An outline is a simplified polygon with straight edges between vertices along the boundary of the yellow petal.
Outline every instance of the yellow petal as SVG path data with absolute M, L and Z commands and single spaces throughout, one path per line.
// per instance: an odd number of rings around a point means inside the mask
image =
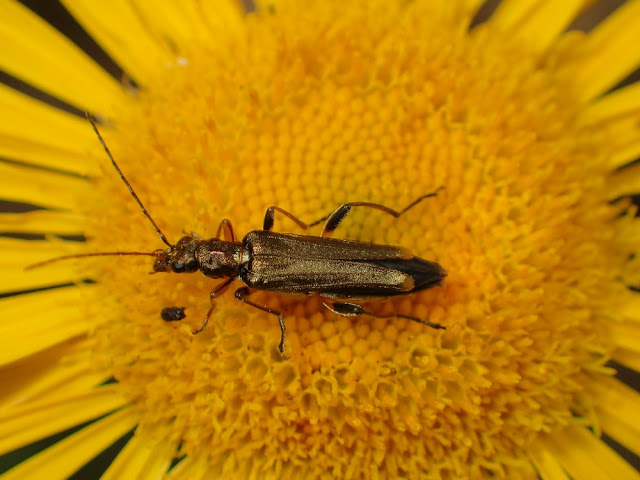
M 11 115 L 0 115 L 0 156 L 36 165 L 81 174 L 96 173 L 96 166 L 105 157 L 95 148 L 98 144 L 88 121 L 54 108 L 4 85 L 0 84 L 0 110 L 10 111 Z
M 568 476 L 556 459 L 543 445 L 532 445 L 528 455 L 535 467 L 542 480 L 569 480 Z
M 579 445 L 571 435 L 556 433 L 552 436 L 546 436 L 540 440 L 543 445 L 569 475 L 576 480 L 585 480 L 595 478 L 602 480 L 617 480 L 607 474 L 598 463 L 593 460 L 593 452 L 584 450 L 585 445 Z
M 570 427 L 562 431 L 549 435 L 545 442 L 553 454 L 572 477 L 577 480 L 586 479 L 615 480 L 626 479 L 624 480 L 640 479 L 640 474 L 628 463 L 596 436 L 584 427 Z
M 59 361 L 63 357 L 91 346 L 85 341 L 73 341 L 62 344 L 32 355 L 17 362 L 7 365 L 0 369 L 0 381 L 3 386 L 3 390 L 0 396 L 0 409 L 39 400 L 45 397 L 52 401 L 70 394 L 85 392 L 102 383 L 111 376 L 110 372 L 100 371 L 87 361 L 82 361 L 76 358 Z
M 597 400 L 597 410 L 600 415 L 600 424 L 603 430 L 627 448 L 639 454 L 640 443 L 638 415 L 640 411 L 640 393 L 614 378 L 604 378 L 593 387 Z
M 638 426 L 640 423 L 637 412 L 633 418 L 623 418 L 615 412 L 615 408 L 609 408 L 605 409 L 599 408 L 598 413 L 604 432 L 622 445 L 636 454 L 640 456 L 640 429 Z
M 12 165 L 0 162 L 0 181 L 1 197 L 6 200 L 27 203 L 46 207 L 73 210 L 78 204 L 80 195 L 85 194 L 90 191 L 89 183 L 84 179 L 18 165 Z
M 632 324 L 628 323 L 624 324 L 612 323 L 608 328 L 608 332 L 617 346 L 629 349 L 636 352 L 640 352 L 640 325 Z
M 205 40 L 212 41 L 211 32 L 207 27 L 202 14 L 199 10 L 199 5 L 192 1 L 180 2 L 182 3 L 162 2 L 140 2 L 138 9 L 149 26 L 159 39 L 163 38 L 169 39 L 176 44 L 178 49 L 188 41 L 201 41 Z M 216 2 L 216 7 L 221 7 L 220 11 L 228 8 L 228 1 Z
M 581 119 L 584 124 L 593 124 L 603 122 L 607 122 L 617 117 L 633 114 L 640 114 L 640 82 L 636 82 L 630 85 L 612 92 L 599 99 L 587 107 Z
M 0 25 L 0 43 L 3 47 L 0 57 L 0 68 L 13 75 L 71 104 L 85 110 L 112 113 L 114 106 L 126 100 L 124 91 L 119 84 L 67 38 L 27 8 L 12 0 L 1 0 L 0 5 L 3 15 L 3 21 Z
M 137 82 L 144 84 L 147 79 L 155 74 L 175 57 L 164 39 L 159 40 L 152 35 L 139 13 L 137 6 L 128 1 L 118 0 L 103 3 L 88 0 L 70 1 L 66 0 L 62 2 L 69 11 L 88 32 L 119 65 Z M 162 2 L 154 2 L 154 6 L 159 6 Z
M 56 289 L 52 291 L 47 291 L 9 297 L 0 300 L 0 304 L 3 308 L 3 316 L 0 320 L 0 338 L 10 338 L 16 340 L 0 349 L 0 365 L 4 365 L 84 334 L 90 326 L 85 312 L 78 308 L 92 286 L 87 288 L 77 287 Z
M 98 163 L 93 161 L 88 154 L 79 154 L 47 145 L 48 144 L 34 142 L 17 137 L 0 134 L 0 154 L 5 158 L 19 161 L 26 164 L 87 176 L 94 176 L 97 172 L 97 168 Z M 76 140 L 72 138 L 69 138 L 69 143 Z
M 640 322 L 640 294 L 636 293 L 631 296 L 622 304 L 617 306 L 617 311 L 621 316 L 623 318 L 637 322 Z
M 55 368 L 54 364 L 57 359 L 64 357 L 72 353 L 76 347 L 86 345 L 86 341 L 78 341 L 65 343 L 26 358 L 13 364 L 0 367 L 0 384 L 8 386 L 0 391 L 0 407 L 15 403 L 19 403 L 19 400 L 13 400 L 17 396 L 11 391 L 9 386 L 13 387 L 17 390 L 21 390 L 28 389 L 32 379 L 36 384 L 41 378 L 46 376 L 50 368 Z
M 4 272 L 0 279 L 0 292 L 14 292 L 69 283 L 81 278 L 83 274 L 75 272 L 69 262 L 62 262 L 31 270 L 24 270 L 27 266 L 37 262 L 46 260 L 60 255 L 76 253 L 81 246 L 78 242 L 63 242 L 29 241 L 10 238 L 0 238 L 0 248 L 5 253 L 0 260 L 0 266 Z
M 207 474 L 207 464 L 205 460 L 201 458 L 197 458 L 187 457 L 167 474 L 166 478 L 173 479 L 179 479 L 200 480 L 204 478 L 208 478 L 209 476 L 205 477 Z
M 42 234 L 75 235 L 81 235 L 84 230 L 86 219 L 81 215 L 76 213 L 44 210 L 39 210 L 25 213 L 0 213 L 0 232 Z
M 137 416 L 131 412 L 131 409 L 124 409 L 92 424 L 58 442 L 53 446 L 29 458 L 3 475 L 3 480 L 11 480 L 67 478 L 82 466 L 100 453 L 129 431 L 135 427 L 137 420 Z
M 454 25 L 460 25 L 466 29 L 482 4 L 482 0 L 460 0 L 462 1 L 446 2 L 429 2 L 428 8 L 433 9 L 437 11 L 440 19 L 443 21 L 449 22 Z
M 598 406 L 620 416 L 620 418 L 633 419 L 640 410 L 640 392 L 613 378 L 603 377 L 598 383 L 594 385 L 598 400 Z
M 640 15 L 640 1 L 632 0 L 621 6 L 592 31 L 588 35 L 585 50 L 586 57 L 582 64 L 577 66 L 574 81 L 576 91 L 580 99 L 586 102 L 613 87 L 636 69 L 640 63 L 640 51 L 637 47 L 640 42 L 640 28 L 638 28 L 638 19 Z
M 198 8 L 202 10 L 202 21 L 206 23 L 211 32 L 217 32 L 218 30 L 240 32 L 244 26 L 245 14 L 241 7 L 242 3 L 234 1 L 222 1 L 220 2 L 198 2 Z
M 618 348 L 613 351 L 611 355 L 613 359 L 623 365 L 633 369 L 640 372 L 640 352 L 624 348 Z
M 612 169 L 622 167 L 635 160 L 640 156 L 640 137 L 636 137 L 629 142 L 622 144 L 612 144 L 611 151 L 607 164 Z
M 0 453 L 8 452 L 48 436 L 105 414 L 125 405 L 126 401 L 120 394 L 116 386 L 108 385 L 80 394 L 75 393 L 51 402 L 45 397 L 43 401 L 30 403 L 24 406 L 0 410 L 0 427 L 3 433 L 0 439 Z
M 608 188 L 612 199 L 634 194 L 640 192 L 640 163 L 637 163 L 623 169 L 608 178 Z
M 567 0 L 559 2 L 554 0 L 508 0 L 502 2 L 491 20 L 492 25 L 511 33 L 514 41 L 520 41 L 535 50 L 541 52 L 547 49 L 557 37 L 571 22 L 579 13 L 591 4 L 594 0 Z
M 178 445 L 172 442 L 150 437 L 149 435 L 136 433 L 110 465 L 101 478 L 101 480 L 112 480 L 146 478 L 150 479 L 157 478 L 162 478 L 167 471 L 175 454 Z

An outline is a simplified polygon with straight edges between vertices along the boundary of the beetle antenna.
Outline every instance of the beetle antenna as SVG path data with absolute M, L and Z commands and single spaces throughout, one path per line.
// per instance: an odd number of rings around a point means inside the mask
M 76 258 L 88 257 L 101 256 L 125 256 L 129 255 L 131 256 L 135 255 L 148 256 L 155 256 L 157 257 L 160 253 L 138 252 L 97 252 L 99 253 L 78 254 L 61 256 L 50 259 L 32 264 L 25 267 L 25 270 L 29 270 L 42 267 L 43 266 L 60 261 L 65 260 Z
M 171 248 L 175 247 L 167 239 L 166 237 L 154 221 L 140 200 L 132 187 L 117 164 L 99 131 L 95 122 L 89 113 L 85 112 L 86 117 L 92 125 L 93 129 L 97 136 L 111 162 L 123 181 L 125 183 L 131 194 L 140 207 L 143 213 L 149 220 L 155 229 L 162 241 Z

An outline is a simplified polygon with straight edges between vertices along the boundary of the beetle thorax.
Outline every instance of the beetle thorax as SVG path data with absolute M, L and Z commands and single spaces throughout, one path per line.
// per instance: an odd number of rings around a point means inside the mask
M 237 276 L 240 266 L 240 262 L 242 246 L 240 243 L 223 241 L 218 239 L 200 240 L 195 251 L 195 257 L 201 272 L 205 275 L 213 278 L 226 277 L 233 277 Z

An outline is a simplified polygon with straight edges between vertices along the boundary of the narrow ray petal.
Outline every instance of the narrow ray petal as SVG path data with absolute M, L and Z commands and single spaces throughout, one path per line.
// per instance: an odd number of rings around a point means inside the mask
M 0 232 L 24 233 L 37 234 L 80 235 L 84 234 L 84 227 L 86 220 L 81 214 L 70 212 L 65 212 L 45 210 L 37 210 L 32 212 L 20 213 L 0 213 Z
M 26 140 L 40 143 L 78 153 L 85 153 L 90 140 L 96 140 L 87 120 L 55 108 L 5 85 L 0 84 L 0 106 L 13 114 L 0 117 L 0 132 L 10 135 L 19 136 Z
M 96 172 L 95 166 L 102 157 L 96 156 L 100 153 L 96 147 L 96 139 L 87 121 L 43 103 L 0 83 L 0 109 L 13 112 L 11 115 L 0 116 L 0 155 L 36 165 L 83 174 Z
M 609 435 L 624 446 L 640 455 L 640 432 L 637 412 L 640 411 L 640 394 L 636 391 L 619 381 L 611 378 L 597 385 L 596 391 L 599 399 L 597 406 L 597 411 L 599 415 L 600 424 L 605 433 Z
M 179 4 L 175 4 L 168 2 L 162 2 L 153 4 L 142 2 L 137 6 L 142 16 L 146 21 L 151 31 L 154 31 L 159 38 L 166 38 L 170 39 L 178 45 L 178 48 L 187 41 L 202 41 L 207 40 L 212 41 L 211 36 L 212 32 L 206 27 L 201 12 L 198 12 L 198 5 L 192 1 L 187 1 Z M 223 0 L 215 5 L 222 10 L 228 9 L 227 2 Z
M 77 153 L 63 148 L 59 148 L 42 143 L 36 142 L 22 138 L 0 133 L 0 156 L 26 164 L 85 176 L 95 176 L 98 171 L 98 163 L 88 153 Z M 66 138 L 70 144 L 77 140 L 72 137 Z
M 607 416 L 605 417 L 616 421 L 609 425 L 603 416 L 600 423 L 605 432 L 617 440 L 627 448 L 631 449 L 639 453 L 637 448 L 640 448 L 638 423 L 638 412 L 640 412 L 640 393 L 621 382 L 613 378 L 608 378 L 595 385 L 594 390 L 598 397 L 597 409 Z M 629 436 L 632 440 L 630 443 Z
M 583 9 L 591 4 L 594 0 L 568 0 L 560 2 L 552 0 L 510 0 L 502 2 L 491 20 L 492 24 L 511 33 L 515 41 L 522 41 L 535 50 L 541 52 L 545 51 L 559 35 Z
M 483 2 L 483 0 L 460 0 L 462 1 L 446 2 L 425 2 L 428 8 L 436 11 L 440 20 L 456 26 L 460 26 L 466 29 Z
M 227 1 L 213 3 L 211 2 L 197 2 L 197 4 L 190 3 L 189 15 L 197 15 L 200 10 L 202 22 L 206 24 L 208 29 L 212 32 L 224 31 L 228 28 L 231 32 L 239 32 L 243 26 L 244 19 L 245 15 L 241 7 L 241 2 Z
M 25 270 L 26 266 L 61 255 L 78 253 L 78 249 L 82 245 L 77 242 L 63 242 L 29 241 L 10 238 L 0 238 L 0 249 L 5 253 L 0 262 L 4 273 L 0 279 L 0 292 L 14 292 L 64 284 L 77 280 L 83 276 L 75 271 L 69 263 L 62 262 L 31 270 Z
M 58 442 L 53 446 L 35 455 L 12 469 L 3 476 L 3 480 L 20 480 L 30 478 L 65 479 L 112 444 L 118 439 L 135 427 L 137 419 L 130 409 L 124 409 L 92 424 Z
M 622 418 L 615 413 L 615 407 L 611 408 L 599 408 L 598 413 L 602 426 L 604 432 L 626 448 L 640 456 L 640 419 L 637 414 L 632 418 Z
M 581 427 L 571 427 L 552 435 L 546 442 L 553 454 L 572 477 L 576 479 L 589 479 L 596 478 L 604 480 L 635 479 L 640 479 L 640 473 L 590 431 Z
M 616 144 L 612 145 L 611 152 L 607 164 L 612 170 L 626 165 L 640 157 L 640 134 L 630 141 L 623 144 Z
M 573 442 L 574 438 L 570 435 L 560 435 L 556 433 L 552 436 L 546 436 L 540 440 L 543 445 L 562 467 L 573 479 L 580 480 L 584 480 L 592 478 L 597 478 L 600 480 L 617 480 L 613 477 L 609 476 L 605 470 L 594 460 L 592 452 L 584 450 L 584 445 L 579 445 Z
M 45 397 L 52 401 L 73 394 L 79 394 L 88 391 L 111 377 L 111 373 L 105 370 L 101 371 L 87 361 L 82 361 L 76 358 L 61 360 L 61 351 L 67 351 L 82 348 L 88 348 L 85 342 L 67 342 L 6 366 L 0 370 L 0 380 L 6 390 L 0 398 L 0 408 L 5 408 L 38 400 Z
M 579 98 L 586 102 L 603 93 L 614 86 L 637 68 L 640 63 L 640 51 L 637 47 L 640 42 L 640 29 L 637 24 L 637 20 L 640 15 L 640 0 L 631 0 L 620 7 L 588 35 L 585 49 L 586 57 L 582 64 L 577 66 L 574 81 Z
M 635 114 L 640 116 L 640 82 L 636 82 L 632 84 L 608 94 L 587 107 L 581 120 L 584 124 L 593 124 L 603 122 L 607 122 L 619 116 L 631 115 Z
M 640 372 L 640 352 L 624 348 L 618 348 L 613 351 L 611 355 L 613 359 L 623 365 L 633 369 Z
M 608 326 L 608 334 L 610 334 L 616 345 L 620 347 L 629 349 L 636 352 L 640 352 L 640 325 L 630 324 L 631 323 L 619 324 L 614 323 Z
M 544 446 L 538 445 L 533 445 L 529 453 L 529 457 L 534 465 L 536 470 L 540 476 L 542 480 L 571 480 L 557 460 Z
M 69 340 L 85 333 L 91 325 L 87 320 L 86 313 L 78 308 L 86 294 L 92 290 L 94 286 L 83 286 L 85 287 L 67 288 L 5 298 L 0 300 L 4 314 L 0 321 L 0 338 L 27 339 L 29 341 L 22 341 L 4 345 L 0 352 L 0 365 L 4 365 Z
M 612 199 L 628 195 L 632 195 L 640 192 L 640 163 L 637 163 L 617 172 L 608 179 L 609 186 L 608 190 L 610 193 Z
M 206 460 L 191 457 L 187 457 L 167 474 L 167 478 L 177 480 L 187 478 L 191 480 L 201 480 L 208 474 Z
M 1 0 L 3 21 L 0 25 L 0 42 L 3 46 L 0 62 L 0 68 L 21 79 L 71 104 L 87 110 L 111 113 L 115 105 L 126 100 L 123 88 L 69 40 L 63 35 L 27 8 L 12 0 Z M 52 50 L 56 52 L 55 56 L 51 55 Z
M 122 67 L 135 81 L 143 84 L 151 77 L 175 57 L 165 39 L 158 39 L 154 37 L 140 15 L 135 4 L 127 1 L 119 0 L 102 3 L 88 0 L 74 1 L 64 0 L 62 3 L 96 40 Z M 160 6 L 159 2 L 154 2 L 154 6 Z
M 637 323 L 640 323 L 640 294 L 637 293 L 627 298 L 625 302 L 620 305 L 616 305 L 616 310 L 624 319 L 631 320 Z
M 145 434 L 140 434 L 136 433 L 118 455 L 105 472 L 100 480 L 115 480 L 131 478 L 144 478 L 149 479 L 158 478 L 162 478 L 167 471 L 176 452 L 177 444 L 173 442 L 162 439 L 160 441 Z
M 0 180 L 1 198 L 5 200 L 28 203 L 45 207 L 73 210 L 77 205 L 80 197 L 87 194 L 90 190 L 89 182 L 84 179 L 32 168 L 4 163 L 0 163 Z
M 19 322 L 9 325 L 3 325 L 0 331 L 4 338 L 25 339 L 25 340 L 4 345 L 0 355 L 0 365 L 5 365 L 46 349 L 50 347 L 70 340 L 86 333 L 89 327 L 85 316 L 77 312 L 77 308 L 70 308 L 64 309 L 56 306 L 56 312 L 63 316 L 53 319 L 47 318 L 45 311 L 39 311 L 33 316 L 24 315 Z
M 18 391 L 27 391 L 30 387 L 31 382 L 39 383 L 47 378 L 49 372 L 54 372 L 63 367 L 59 365 L 60 359 L 68 356 L 88 345 L 87 340 L 76 340 L 59 345 L 28 357 L 20 361 L 0 367 L 0 384 L 6 385 L 10 385 Z M 17 398 L 21 395 L 7 389 L 0 390 L 0 405 L 6 405 L 21 402 Z
M 637 158 L 640 144 L 640 109 L 619 115 L 614 115 L 589 127 L 597 129 L 595 134 L 608 138 L 609 146 L 606 153 L 603 157 L 606 167 L 610 170 L 614 170 L 627 164 Z
M 0 453 L 5 453 L 35 441 L 105 414 L 123 406 L 127 403 L 114 385 L 108 385 L 86 393 L 69 395 L 61 399 L 57 399 L 53 402 L 46 398 L 39 402 L 30 403 L 24 406 L 0 410 L 0 426 L 4 435 L 0 439 Z

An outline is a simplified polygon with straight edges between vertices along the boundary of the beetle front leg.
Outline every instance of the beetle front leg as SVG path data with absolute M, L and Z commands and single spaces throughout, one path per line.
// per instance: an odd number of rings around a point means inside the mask
M 210 293 L 210 307 L 201 325 L 193 334 L 197 334 L 201 332 L 205 328 L 212 313 L 215 305 L 214 301 L 217 296 L 225 292 L 228 287 L 235 279 L 233 278 L 230 278 L 214 287 L 214 288 Z
M 427 321 L 416 317 L 400 314 L 393 313 L 391 314 L 378 314 L 364 310 L 361 305 L 345 302 L 331 302 L 330 305 L 323 301 L 323 305 L 328 309 L 337 314 L 344 316 L 356 316 L 363 315 L 375 318 L 387 319 L 388 318 L 401 318 L 408 319 L 435 329 L 447 329 L 443 325 Z
M 223 232 L 224 236 L 224 240 L 230 242 L 235 242 L 233 230 L 231 222 L 227 219 L 223 219 L 220 223 L 218 227 L 216 232 L 215 239 L 219 239 L 221 231 Z
M 247 287 L 243 287 L 236 290 L 235 295 L 236 299 L 265 312 L 270 313 L 277 316 L 278 318 L 281 330 L 281 338 L 279 346 L 279 350 L 285 360 L 289 359 L 284 352 L 284 347 L 286 335 L 285 334 L 285 327 L 282 314 L 278 311 L 267 307 L 259 305 L 245 298 L 251 294 L 251 290 Z

